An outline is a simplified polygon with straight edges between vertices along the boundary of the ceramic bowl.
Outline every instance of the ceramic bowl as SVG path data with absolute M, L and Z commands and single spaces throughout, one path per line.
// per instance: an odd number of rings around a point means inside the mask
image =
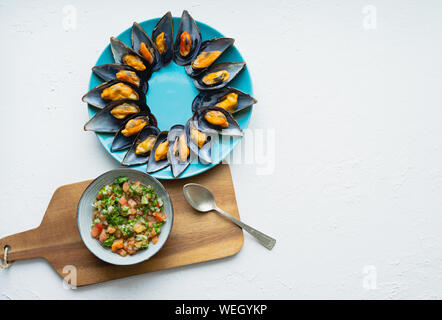
M 86 189 L 80 199 L 77 210 L 77 222 L 80 235 L 86 247 L 98 258 L 108 263 L 116 265 L 130 265 L 139 263 L 147 260 L 156 254 L 163 246 L 167 240 L 172 229 L 173 221 L 173 206 L 169 195 L 165 188 L 158 180 L 146 173 L 130 169 L 116 169 L 107 172 L 96 178 Z M 103 247 L 99 241 L 91 236 L 91 229 L 93 210 L 93 204 L 100 188 L 105 185 L 113 183 L 114 179 L 121 176 L 126 176 L 133 181 L 139 181 L 146 186 L 150 185 L 154 188 L 154 192 L 163 200 L 164 206 L 164 211 L 167 216 L 167 221 L 161 228 L 161 232 L 159 236 L 159 240 L 157 244 L 150 243 L 147 249 L 138 251 L 135 255 L 128 255 L 124 257 L 112 252 L 109 248 Z

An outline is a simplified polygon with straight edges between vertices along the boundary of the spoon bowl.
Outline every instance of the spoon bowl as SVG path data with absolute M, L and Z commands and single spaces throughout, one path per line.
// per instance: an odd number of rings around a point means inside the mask
M 201 185 L 193 183 L 188 183 L 183 188 L 184 196 L 187 202 L 196 210 L 202 212 L 208 212 L 213 210 L 216 208 L 216 204 L 215 199 L 213 195 L 210 190 Z

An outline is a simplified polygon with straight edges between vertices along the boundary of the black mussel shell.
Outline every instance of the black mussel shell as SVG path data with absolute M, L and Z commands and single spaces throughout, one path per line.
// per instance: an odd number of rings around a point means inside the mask
M 146 79 L 149 79 L 151 75 L 152 71 L 152 67 L 149 63 L 149 62 L 127 45 L 117 38 L 111 36 L 110 40 L 110 44 L 115 63 L 120 64 L 125 64 L 123 61 L 123 57 L 127 55 L 128 54 L 136 56 L 142 61 L 145 68 L 144 70 L 137 70 L 144 74 Z
M 170 128 L 168 135 L 169 146 L 168 155 L 168 159 L 171 166 L 173 176 L 176 178 L 187 168 L 192 160 L 192 154 L 189 147 L 189 154 L 185 161 L 183 162 L 179 160 L 173 149 L 175 141 L 184 133 L 184 141 L 188 147 L 188 141 L 187 137 L 185 133 L 185 129 L 183 125 L 175 125 Z
M 121 80 L 117 79 L 105 82 L 92 89 L 82 97 L 82 101 L 87 103 L 92 106 L 102 109 L 108 104 L 114 101 L 109 100 L 104 100 L 101 96 L 103 90 L 109 87 L 118 83 L 122 83 L 130 87 L 135 91 L 138 96 L 138 99 L 128 99 L 134 101 L 139 101 L 145 103 L 146 98 L 144 93 L 136 86 L 131 83 Z
M 143 42 L 149 50 L 153 53 L 152 72 L 156 71 L 160 69 L 162 65 L 162 59 L 156 47 L 150 38 L 142 27 L 138 23 L 134 22 L 131 31 L 131 39 L 132 47 L 141 57 L 140 46 Z
M 233 45 L 235 39 L 229 38 L 213 38 L 215 39 L 208 40 L 203 42 L 198 53 L 189 65 L 185 66 L 185 70 L 188 75 L 192 77 L 196 77 L 206 70 L 229 48 Z M 199 55 L 203 52 L 213 52 L 216 51 L 220 51 L 219 55 L 211 64 L 204 68 L 198 68 L 194 69 L 192 64 Z
M 151 115 L 150 113 L 140 113 L 130 117 L 125 120 L 116 134 L 113 140 L 111 147 L 111 152 L 113 152 L 126 149 L 130 147 L 136 138 L 138 134 L 138 133 L 134 134 L 130 136 L 126 136 L 122 134 L 122 130 L 124 129 L 127 122 L 133 119 L 143 118 L 147 118 L 148 122 L 146 126 L 152 126 Z
M 196 121 L 198 125 L 198 129 L 203 132 L 210 134 L 216 134 L 218 133 L 222 135 L 238 136 L 242 136 L 243 132 L 237 122 L 232 116 L 229 112 L 222 108 L 216 107 L 208 107 L 199 109 L 193 114 L 192 120 Z M 228 127 L 223 127 L 209 123 L 204 117 L 208 111 L 218 111 L 224 114 L 228 123 Z
M 194 112 L 200 108 L 204 108 L 210 106 L 216 106 L 216 104 L 220 102 L 223 97 L 230 93 L 234 93 L 238 94 L 238 99 L 236 109 L 230 113 L 235 113 L 251 106 L 257 102 L 257 100 L 245 93 L 237 89 L 230 87 L 226 87 L 221 89 L 213 91 L 200 92 L 195 98 L 192 103 L 192 112 Z
M 148 87 L 147 79 L 145 78 L 145 74 L 140 72 L 133 68 L 127 65 L 119 64 L 106 64 L 104 65 L 93 66 L 92 70 L 96 75 L 105 81 L 109 81 L 117 79 L 117 73 L 123 70 L 132 71 L 130 72 L 135 72 L 140 81 L 138 86 L 143 93 L 146 94 Z
M 173 57 L 173 39 L 174 35 L 173 26 L 173 20 L 171 12 L 169 11 L 160 19 L 156 25 L 153 30 L 151 40 L 152 38 L 153 43 L 156 43 L 156 39 L 160 34 L 164 32 L 165 36 L 166 46 L 167 46 L 166 50 L 164 54 L 160 54 L 162 58 L 162 65 L 165 66 L 169 64 Z
M 212 148 L 213 142 L 212 135 L 204 133 L 208 136 L 207 137 L 206 141 L 200 149 L 196 142 L 192 140 L 191 131 L 192 127 L 198 130 L 198 123 L 191 119 L 186 123 L 185 132 L 188 138 L 188 144 L 191 152 L 198 156 L 202 163 L 212 163 Z
M 181 17 L 177 35 L 174 44 L 174 60 L 176 64 L 183 66 L 189 64 L 195 57 L 198 54 L 202 41 L 201 33 L 196 23 L 187 10 L 184 10 Z M 180 52 L 180 39 L 183 32 L 189 33 L 191 40 L 191 48 L 187 56 L 182 56 Z
M 129 100 L 131 99 L 122 99 L 111 103 L 103 109 L 98 112 L 85 124 L 84 129 L 86 131 L 91 131 L 103 133 L 114 133 L 118 132 L 122 125 L 125 119 L 118 119 L 113 116 L 111 112 L 114 108 L 120 105 L 125 103 L 132 104 L 136 105 L 140 111 L 139 113 L 151 113 L 149 108 L 144 102 Z
M 158 123 L 156 118 L 153 113 L 150 112 L 150 109 L 148 113 L 150 121 L 149 125 L 152 126 L 158 127 Z
M 126 154 L 122 162 L 122 165 L 129 166 L 146 164 L 149 159 L 150 151 L 143 154 L 136 154 L 136 149 L 139 143 L 140 143 L 150 136 L 155 136 L 155 140 L 160 132 L 158 128 L 154 126 L 146 126 L 138 134 L 129 150 Z
M 246 64 L 243 62 L 231 63 L 233 62 L 226 62 L 224 63 L 214 64 L 193 81 L 196 88 L 203 91 L 208 90 L 215 90 L 220 89 L 224 87 L 236 77 L 244 68 Z M 229 74 L 228 79 L 220 83 L 212 85 L 207 85 L 202 81 L 205 76 L 211 73 L 226 70 Z
M 146 170 L 147 173 L 152 173 L 160 170 L 169 166 L 169 161 L 167 157 L 164 159 L 157 162 L 155 159 L 155 151 L 160 143 L 161 143 L 167 140 L 168 132 L 169 131 L 163 131 L 158 134 L 157 139 L 153 148 L 150 154 Z

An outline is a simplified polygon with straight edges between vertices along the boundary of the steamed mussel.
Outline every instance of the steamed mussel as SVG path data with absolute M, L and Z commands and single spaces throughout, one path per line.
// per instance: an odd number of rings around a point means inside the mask
M 113 152 L 126 149 L 130 147 L 140 131 L 145 127 L 156 123 L 156 120 L 153 120 L 153 114 L 144 112 L 143 113 L 139 113 L 129 117 L 125 120 L 115 136 L 111 146 L 111 151 Z
M 150 76 L 152 71 L 152 66 L 147 60 L 124 43 L 120 40 L 112 36 L 110 40 L 112 54 L 116 63 L 128 65 L 140 72 L 144 73 L 147 80 Z
M 198 156 L 200 160 L 204 163 L 212 163 L 212 143 L 213 145 L 212 135 L 203 132 L 198 129 L 198 123 L 191 119 L 186 123 L 185 129 L 185 133 L 188 138 L 188 143 L 189 147 L 194 154 Z
M 177 36 L 174 43 L 174 60 L 176 64 L 183 66 L 189 64 L 195 57 L 198 53 L 201 45 L 201 34 L 199 29 L 196 23 L 187 10 L 184 10 L 181 17 L 179 26 Z
M 133 143 L 129 150 L 126 154 L 121 164 L 127 166 L 140 165 L 145 164 L 149 159 L 150 154 L 155 144 L 158 135 L 160 131 L 156 126 L 145 126 L 139 133 Z
M 198 129 L 202 132 L 210 134 L 217 134 L 235 136 L 242 136 L 243 134 L 242 130 L 236 121 L 229 112 L 222 108 L 212 106 L 195 110 L 192 120 L 196 122 Z
M 145 94 L 141 92 L 139 88 L 133 84 L 119 79 L 115 79 L 101 84 L 91 90 L 82 97 L 83 102 L 85 102 L 93 106 L 101 109 L 105 107 L 108 103 L 119 100 L 124 99 L 129 99 L 135 101 L 145 102 Z
M 173 29 L 173 20 L 171 12 L 169 11 L 160 19 L 154 28 L 152 32 L 152 41 L 154 42 L 157 49 L 161 57 L 162 65 L 165 66 L 170 63 L 173 57 L 173 38 L 174 34 Z
M 220 89 L 224 87 L 236 77 L 245 67 L 245 63 L 241 62 L 235 63 L 229 62 L 212 65 L 198 77 L 194 80 L 194 84 L 196 88 L 203 91 L 206 90 L 213 90 Z
M 154 145 L 150 153 L 149 159 L 147 164 L 146 173 L 152 173 L 158 171 L 168 166 L 169 166 L 168 153 L 169 150 L 168 131 L 161 131 L 158 135 Z
M 126 119 L 139 113 L 150 113 L 149 107 L 143 102 L 135 101 L 128 99 L 122 99 L 111 103 L 103 109 L 98 112 L 85 124 L 84 129 L 86 131 L 91 131 L 103 133 L 114 133 L 118 132 L 118 131 L 125 120 Z M 152 116 L 151 122 L 154 122 L 153 125 L 156 125 L 156 121 Z
M 219 107 L 224 109 L 231 113 L 235 113 L 251 106 L 257 102 L 257 100 L 245 93 L 237 89 L 230 87 L 226 87 L 221 89 L 213 91 L 200 92 L 195 98 L 192 103 L 192 112 L 195 112 L 197 109 L 212 106 Z
M 114 64 L 107 64 L 103 65 L 93 66 L 92 70 L 96 75 L 105 81 L 110 81 L 116 79 L 125 81 L 130 83 L 136 86 L 144 93 L 146 93 L 148 89 L 147 79 L 145 79 L 143 74 L 128 65 Z
M 227 38 L 216 38 L 202 42 L 198 55 L 192 61 L 189 65 L 185 66 L 185 70 L 188 75 L 192 77 L 196 77 L 206 70 L 229 48 L 233 45 L 235 39 Z
M 134 22 L 131 31 L 131 41 L 133 50 L 139 53 L 139 55 L 143 57 L 151 65 L 152 71 L 156 71 L 160 69 L 162 65 L 162 59 L 160 54 L 158 51 L 156 46 L 150 38 L 145 31 L 138 23 Z
M 192 160 L 191 154 L 185 129 L 183 125 L 175 125 L 170 128 L 167 139 L 169 148 L 168 149 L 168 160 L 171 166 L 173 176 L 176 178 L 186 169 Z

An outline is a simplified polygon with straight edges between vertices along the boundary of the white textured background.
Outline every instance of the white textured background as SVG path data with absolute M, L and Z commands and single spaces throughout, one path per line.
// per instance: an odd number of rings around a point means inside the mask
M 160 16 L 170 9 L 176 17 L 186 7 L 197 20 L 208 23 L 225 34 L 234 38 L 251 71 L 258 104 L 254 110 L 250 128 L 276 129 L 275 171 L 270 175 L 256 175 L 258 165 L 233 165 L 232 170 L 241 217 L 244 221 L 277 237 L 278 243 L 273 251 L 267 252 L 246 234 L 244 247 L 238 255 L 228 259 L 138 276 L 69 291 L 62 288 L 61 279 L 43 259 L 16 262 L 8 271 L 0 271 L 0 299 L 41 298 L 97 299 L 172 298 L 360 298 L 365 299 L 442 298 L 442 90 L 441 1 L 261 1 L 156 1 L 58 1 L 0 1 L 0 84 L 2 101 L 0 105 L 0 237 L 35 227 L 39 224 L 53 192 L 60 185 L 90 179 L 118 165 L 106 154 L 92 133 L 83 132 L 82 127 L 87 118 L 86 108 L 80 99 L 87 89 L 91 68 L 111 35 L 117 35 L 134 22 Z M 76 30 L 63 31 L 63 6 L 75 5 L 78 20 Z M 362 8 L 373 4 L 377 10 L 377 30 L 364 30 Z M 369 291 L 363 287 L 365 266 L 376 266 L 377 288 Z

